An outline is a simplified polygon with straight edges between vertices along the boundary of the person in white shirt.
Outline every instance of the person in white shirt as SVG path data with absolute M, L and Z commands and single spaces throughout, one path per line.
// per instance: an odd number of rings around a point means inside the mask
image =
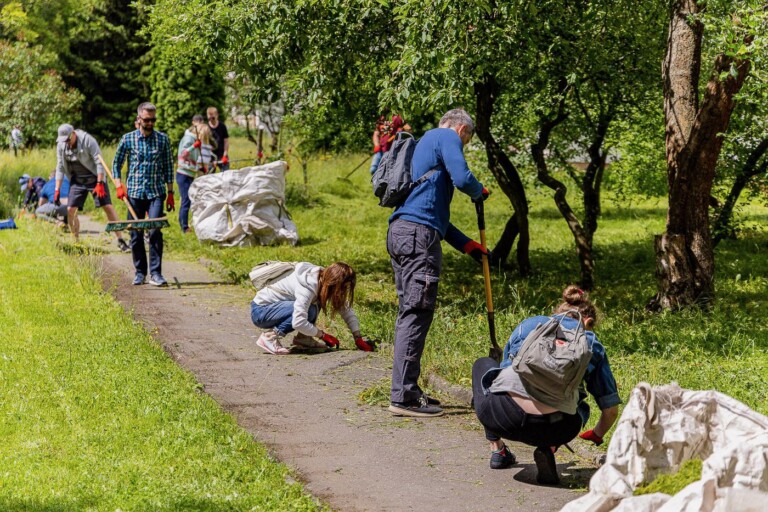
M 265 287 L 258 292 L 251 303 L 251 319 L 256 326 L 265 330 L 257 340 L 257 345 L 270 354 L 280 355 L 289 353 L 289 349 L 282 346 L 281 339 L 295 329 L 299 332 L 292 343 L 303 348 L 338 348 L 339 340 L 332 335 L 318 328 L 315 323 L 320 311 L 333 316 L 340 314 L 352 333 L 357 348 L 364 351 L 374 351 L 374 343 L 361 336 L 359 322 L 352 308 L 356 278 L 354 270 L 346 263 L 336 262 L 324 268 L 307 262 L 297 263 L 294 272 L 277 282 Z

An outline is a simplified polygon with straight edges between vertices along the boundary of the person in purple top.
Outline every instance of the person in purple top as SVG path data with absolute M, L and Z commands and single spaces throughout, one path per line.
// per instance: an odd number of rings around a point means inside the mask
M 426 132 L 415 148 L 412 161 L 412 180 L 417 180 L 432 169 L 437 171 L 415 188 L 405 201 L 390 217 L 387 239 L 387 249 L 391 259 L 399 302 L 399 309 L 396 324 L 390 412 L 396 415 L 425 417 L 440 416 L 443 412 L 438 401 L 424 394 L 418 384 L 421 357 L 436 305 L 439 278 L 442 267 L 442 255 L 441 240 L 445 239 L 451 246 L 479 260 L 485 251 L 480 244 L 472 240 L 450 223 L 450 205 L 455 187 L 475 201 L 483 200 L 488 196 L 488 192 L 469 169 L 462 150 L 474 134 L 474 124 L 468 113 L 460 108 L 446 113 L 441 119 L 438 128 Z

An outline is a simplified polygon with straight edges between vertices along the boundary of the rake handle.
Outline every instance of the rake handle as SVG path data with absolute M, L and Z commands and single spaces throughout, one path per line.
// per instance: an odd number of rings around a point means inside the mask
M 111 171 L 104 160 L 101 154 L 99 154 L 98 157 L 101 163 L 113 184 L 117 188 L 118 186 L 115 180 Z M 139 219 L 136 213 L 127 198 L 128 197 L 123 197 L 122 199 L 125 203 L 128 209 L 130 214 L 132 215 L 134 219 L 138 220 Z

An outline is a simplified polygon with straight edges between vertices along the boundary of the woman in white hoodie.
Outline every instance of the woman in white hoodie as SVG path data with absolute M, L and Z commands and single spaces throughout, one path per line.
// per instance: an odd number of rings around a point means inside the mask
M 306 348 L 327 347 L 338 348 L 339 343 L 338 339 L 314 325 L 320 311 L 328 314 L 328 308 L 332 317 L 338 314 L 343 318 L 353 335 L 358 349 L 366 351 L 374 351 L 374 344 L 361 336 L 359 322 L 352 308 L 356 278 L 354 270 L 344 262 L 334 263 L 325 268 L 305 262 L 297 264 L 295 270 L 285 278 L 262 289 L 255 296 L 251 304 L 251 317 L 254 325 L 265 330 L 257 340 L 257 345 L 268 353 L 279 355 L 289 353 L 288 349 L 282 346 L 280 339 L 294 330 L 300 332 L 293 341 L 295 345 Z

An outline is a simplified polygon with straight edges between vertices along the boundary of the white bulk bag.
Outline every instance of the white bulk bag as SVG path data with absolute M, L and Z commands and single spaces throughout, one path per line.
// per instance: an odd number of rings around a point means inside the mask
M 299 239 L 297 228 L 290 218 L 284 206 L 285 198 L 285 175 L 288 167 L 285 161 L 277 161 L 265 165 L 250 167 L 202 176 L 194 180 L 189 191 L 191 201 L 192 223 L 198 239 L 217 243 L 227 246 L 241 246 L 268 245 L 274 243 L 288 243 L 295 246 Z
M 648 383 L 640 383 L 633 391 L 618 423 L 607 452 L 605 464 L 591 477 L 589 494 L 565 505 L 561 511 L 573 512 L 580 511 L 687 512 L 764 511 L 768 503 L 768 419 L 735 399 L 715 391 L 694 391 L 682 389 L 676 383 L 652 388 Z M 682 463 L 695 457 L 703 461 L 701 479 L 689 485 L 674 496 L 659 493 L 647 496 L 633 496 L 633 491 L 644 482 L 650 482 L 659 474 L 676 472 Z

